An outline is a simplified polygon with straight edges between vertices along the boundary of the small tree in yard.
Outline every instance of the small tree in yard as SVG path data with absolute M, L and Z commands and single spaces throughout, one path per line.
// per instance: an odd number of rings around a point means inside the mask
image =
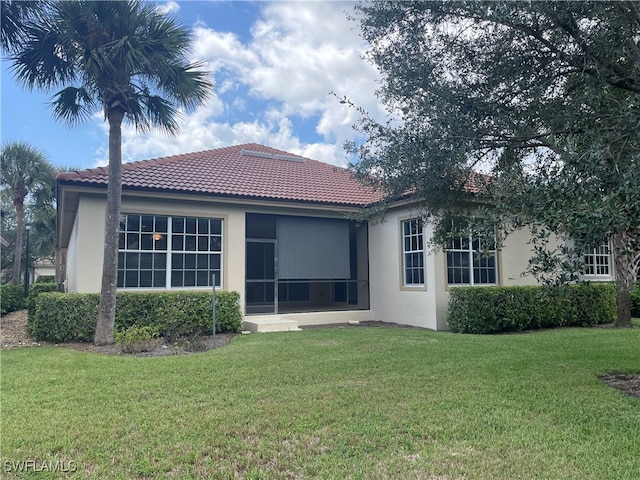
M 530 227 L 534 234 L 534 256 L 530 263 L 531 271 L 542 276 L 554 270 L 559 281 L 575 278 L 585 251 L 611 240 L 618 294 L 617 326 L 631 326 L 629 292 L 633 287 L 640 257 L 640 61 L 640 5 L 636 2 L 433 2 L 372 1 L 357 5 L 355 18 L 359 20 L 364 38 L 370 43 L 369 59 L 378 67 L 384 79 L 378 95 L 395 115 L 394 121 L 381 125 L 363 112 L 358 128 L 368 137 L 364 144 L 348 144 L 348 150 L 360 158 L 353 168 L 359 178 L 383 190 L 390 201 L 411 193 L 420 201 L 425 214 L 436 221 L 435 241 L 444 246 L 451 217 L 461 215 L 460 198 L 469 200 L 470 191 L 491 207 L 482 212 L 485 224 L 500 225 L 505 236 L 514 228 Z M 557 248 L 549 240 L 552 235 L 560 241 Z
M 177 130 L 176 118 L 180 107 L 195 108 L 207 98 L 212 86 L 207 79 L 207 73 L 199 70 L 200 64 L 187 61 L 191 40 L 188 31 L 177 23 L 176 19 L 163 13 L 154 6 L 135 0 L 122 1 L 95 1 L 51 2 L 36 20 L 26 22 L 24 37 L 10 57 L 15 77 L 28 87 L 49 90 L 61 88 L 53 97 L 52 106 L 55 117 L 72 124 L 85 120 L 100 107 L 109 126 L 109 174 L 107 195 L 104 256 L 100 304 L 95 337 L 95 344 L 114 343 L 114 333 L 118 237 L 121 194 L 121 128 L 123 121 L 129 121 L 142 131 L 156 125 L 170 134 Z

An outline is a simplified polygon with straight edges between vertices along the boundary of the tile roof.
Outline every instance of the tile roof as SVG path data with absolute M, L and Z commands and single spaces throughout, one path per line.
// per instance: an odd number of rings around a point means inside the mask
M 346 169 L 257 144 L 246 144 L 222 148 L 123 164 L 122 177 L 123 191 L 134 189 L 169 191 L 220 196 L 291 201 L 348 206 L 367 206 L 379 200 L 382 195 L 357 182 Z M 58 174 L 57 180 L 64 184 L 106 186 L 108 178 L 108 167 L 99 167 L 92 169 Z

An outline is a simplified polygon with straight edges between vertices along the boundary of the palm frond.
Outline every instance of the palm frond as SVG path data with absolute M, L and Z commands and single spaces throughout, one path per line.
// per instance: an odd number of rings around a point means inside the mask
M 211 94 L 213 88 L 213 84 L 210 80 L 210 73 L 202 70 L 203 64 L 202 62 L 188 64 L 178 63 L 166 63 L 155 79 L 159 89 L 165 94 L 176 101 L 176 103 L 184 107 L 188 110 L 195 108 L 204 102 Z
M 94 98 L 85 88 L 68 87 L 55 94 L 51 103 L 55 117 L 71 125 L 76 125 L 88 119 L 95 110 L 96 106 Z
M 0 25 L 1 29 L 0 44 L 4 50 L 11 51 L 18 49 L 25 38 L 25 25 L 33 20 L 40 19 L 40 15 L 44 12 L 49 2 L 41 0 L 37 1 L 25 0 L 2 0 L 0 3 Z
M 10 57 L 11 65 L 10 69 L 18 81 L 30 89 L 37 88 L 47 90 L 55 86 L 74 80 L 76 75 L 76 67 L 73 60 L 62 46 L 60 35 L 53 28 L 49 29 L 46 25 L 42 28 L 31 25 L 26 27 L 24 47 Z
M 141 126 L 141 130 L 148 129 L 151 125 L 159 128 L 165 133 L 171 135 L 176 134 L 179 129 L 177 118 L 180 114 L 173 103 L 160 96 L 147 94 L 140 97 L 140 102 L 144 113 L 144 117 L 147 121 L 147 125 Z

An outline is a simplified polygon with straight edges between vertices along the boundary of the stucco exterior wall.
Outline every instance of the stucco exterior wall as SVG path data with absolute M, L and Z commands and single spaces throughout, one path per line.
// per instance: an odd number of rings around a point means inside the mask
M 105 216 L 104 201 L 100 196 L 85 194 L 80 197 L 76 218 L 68 250 L 67 267 L 67 290 L 71 292 L 84 293 L 99 292 L 101 282 L 104 240 Z
M 333 211 L 312 207 L 296 207 L 232 203 L 228 203 L 204 199 L 200 201 L 188 200 L 177 196 L 164 199 L 141 195 L 123 195 L 121 213 L 184 216 L 197 216 L 223 219 L 222 289 L 236 291 L 240 294 L 243 311 L 245 302 L 245 220 L 247 212 L 270 214 L 345 218 L 345 213 L 339 210 Z M 80 195 L 74 229 L 70 238 L 67 273 L 67 288 L 69 292 L 95 293 L 100 291 L 102 267 L 105 208 L 106 197 L 98 195 Z M 372 320 L 370 309 L 339 312 L 316 312 L 308 314 L 279 314 L 279 318 L 296 320 L 301 325 L 307 325 Z M 358 232 L 357 242 L 362 246 L 367 240 L 366 228 Z M 366 260 L 360 264 L 360 268 L 366 268 Z M 202 290 L 207 288 L 190 287 Z M 257 319 L 261 316 L 251 316 Z
M 436 306 L 436 274 L 435 255 L 427 250 L 424 255 L 425 275 L 425 286 L 403 286 L 401 222 L 418 216 L 408 208 L 390 210 L 383 222 L 370 225 L 369 243 L 370 265 L 371 309 L 375 320 L 397 323 L 432 329 L 438 329 Z M 426 224 L 423 235 L 425 240 L 432 235 L 431 225 Z
M 185 216 L 199 216 L 223 219 L 223 245 L 222 266 L 223 274 L 222 289 L 244 292 L 244 230 L 245 226 L 244 211 L 241 207 L 213 203 L 178 200 L 164 201 L 153 198 L 123 196 L 122 200 L 121 213 L 128 213 Z M 69 245 L 69 257 L 76 256 L 74 260 L 68 259 L 68 290 L 79 292 L 99 292 L 101 283 L 105 210 L 105 197 L 95 196 L 81 196 L 79 200 L 78 213 L 74 229 L 77 229 L 77 245 Z M 74 261 L 78 264 L 70 270 L 69 268 Z
M 529 259 L 533 256 L 533 247 L 528 243 L 531 237 L 531 232 L 527 227 L 513 232 L 506 238 L 503 248 L 498 255 L 499 273 L 501 284 L 505 286 L 526 285 L 533 285 L 537 284 L 537 280 L 533 275 L 524 273 L 527 268 Z
M 449 298 L 450 288 L 466 288 L 463 286 L 449 287 L 446 272 L 446 254 L 440 249 L 433 249 L 426 246 L 432 234 L 432 224 L 425 224 L 424 231 L 425 251 L 424 255 L 425 275 L 425 287 L 404 287 L 402 281 L 402 253 L 401 222 L 419 216 L 409 206 L 392 210 L 386 216 L 384 222 L 370 226 L 370 258 L 371 308 L 373 316 L 376 320 L 410 325 L 437 330 L 448 330 L 445 319 Z M 522 229 L 512 233 L 508 236 L 502 249 L 498 253 L 498 274 L 499 284 L 505 286 L 538 284 L 534 276 L 524 274 L 533 251 L 529 244 L 530 234 L 529 229 Z
M 66 290 L 70 292 L 77 292 L 78 248 L 78 236 L 79 212 L 77 212 L 75 216 L 71 234 L 70 237 L 67 252 L 66 279 L 62 279 L 64 280 Z
M 432 224 L 425 223 L 423 235 L 425 246 L 424 256 L 425 282 L 423 286 L 407 286 L 403 285 L 402 248 L 402 221 L 418 217 L 418 213 L 405 206 L 389 210 L 383 222 L 370 224 L 368 229 L 359 230 L 357 239 L 359 255 L 365 253 L 364 245 L 368 241 L 369 260 L 358 262 L 358 269 L 369 268 L 369 282 L 370 306 L 368 310 L 282 314 L 276 317 L 294 320 L 300 325 L 307 325 L 372 320 L 397 323 L 436 330 L 447 330 L 445 319 L 449 296 L 446 274 L 446 256 L 442 251 L 430 249 L 427 245 L 432 233 Z M 121 211 L 125 213 L 219 218 L 223 219 L 222 289 L 239 292 L 244 307 L 245 277 L 245 213 L 256 213 L 344 218 L 346 212 L 341 210 L 329 211 L 321 207 L 227 202 L 202 198 L 194 200 L 176 195 L 162 199 L 142 193 L 123 196 Z M 67 290 L 71 292 L 99 292 L 101 283 L 105 208 L 105 195 L 82 193 L 79 197 L 77 211 L 69 242 L 67 272 Z M 498 256 L 499 281 L 501 285 L 526 285 L 537 283 L 533 276 L 522 276 L 531 254 L 528 229 L 511 233 Z

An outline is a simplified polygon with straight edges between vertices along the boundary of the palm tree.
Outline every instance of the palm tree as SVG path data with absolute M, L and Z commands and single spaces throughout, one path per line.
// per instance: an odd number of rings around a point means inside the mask
M 33 194 L 41 187 L 46 184 L 47 180 L 53 177 L 53 168 L 47 161 L 44 154 L 28 144 L 21 142 L 14 142 L 3 145 L 0 155 L 2 167 L 0 171 L 0 184 L 8 193 L 16 213 L 16 239 L 11 282 L 14 286 L 20 283 L 21 261 L 23 245 L 23 235 L 25 227 L 25 200 L 29 194 Z
M 54 253 L 56 241 L 56 174 L 73 170 L 66 167 L 52 167 L 49 175 L 43 178 L 41 183 L 37 189 L 33 192 L 32 201 L 28 208 L 28 217 L 32 227 L 30 234 L 31 238 L 30 243 L 30 250 L 35 257 L 52 257 Z
M 92 1 L 54 2 L 40 20 L 29 23 L 26 28 L 26 39 L 11 59 L 14 76 L 28 87 L 47 90 L 63 88 L 54 94 L 52 104 L 54 116 L 71 124 L 86 120 L 100 106 L 109 125 L 109 174 L 107 194 L 103 270 L 99 311 L 94 342 L 99 345 L 112 343 L 115 317 L 116 276 L 121 187 L 121 125 L 126 119 L 142 131 L 156 125 L 169 134 L 177 131 L 177 117 L 180 108 L 190 109 L 199 106 L 209 95 L 211 88 L 207 73 L 198 70 L 202 64 L 187 61 L 191 40 L 188 31 L 177 23 L 175 18 L 162 12 L 154 6 L 136 0 L 122 1 Z

